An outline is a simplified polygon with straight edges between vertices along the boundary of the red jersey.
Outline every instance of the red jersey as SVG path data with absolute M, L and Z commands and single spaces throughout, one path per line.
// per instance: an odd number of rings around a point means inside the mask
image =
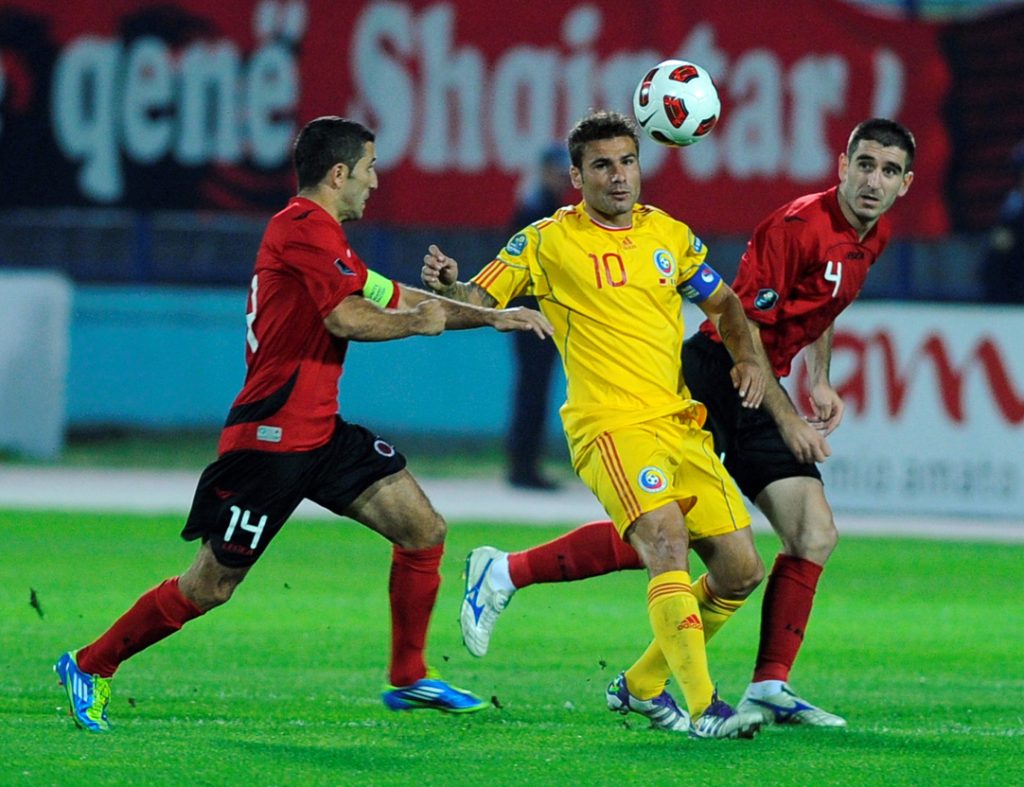
M 278 452 L 309 451 L 326 443 L 332 435 L 338 408 L 338 387 L 348 343 L 331 335 L 322 321 L 344 298 L 362 291 L 367 281 L 367 267 L 351 248 L 338 221 L 316 203 L 297 196 L 268 223 L 258 252 L 248 300 L 246 346 L 247 374 L 243 388 L 234 402 L 219 440 L 218 453 L 245 449 Z M 390 306 L 396 304 L 399 294 L 396 284 Z
M 860 293 L 869 270 L 886 246 L 891 236 L 891 228 L 887 217 L 882 215 L 863 241 L 841 212 L 836 186 L 825 192 L 803 196 L 779 208 L 757 227 L 742 258 L 732 287 L 742 302 L 748 317 L 759 324 L 762 342 L 777 377 L 788 376 L 794 356 L 825 332 L 838 316 Z M 722 341 L 709 321 L 705 321 L 699 329 L 716 341 Z

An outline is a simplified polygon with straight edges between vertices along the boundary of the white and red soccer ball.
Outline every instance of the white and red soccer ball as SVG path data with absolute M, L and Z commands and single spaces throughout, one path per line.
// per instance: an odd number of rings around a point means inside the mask
M 638 124 L 651 138 L 660 143 L 673 146 L 688 146 L 701 140 L 715 127 L 722 109 L 716 86 L 711 76 L 704 68 L 691 62 L 671 59 L 662 62 L 648 71 L 638 84 L 633 96 L 633 110 Z

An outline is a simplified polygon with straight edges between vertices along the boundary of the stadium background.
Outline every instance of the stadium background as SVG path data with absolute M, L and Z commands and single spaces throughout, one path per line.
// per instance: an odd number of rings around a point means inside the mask
M 768 210 L 796 195 L 834 183 L 836 154 L 854 122 L 874 114 L 892 115 L 913 129 L 921 147 L 914 188 L 892 213 L 898 233 L 856 305 L 839 322 L 834 376 L 851 409 L 825 476 L 838 510 L 978 514 L 1017 518 L 1024 499 L 1024 460 L 1019 449 L 1024 420 L 1024 308 L 982 306 L 978 272 L 988 230 L 1013 179 L 1009 151 L 1024 138 L 1024 3 L 797 0 L 773 10 L 752 2 L 644 2 L 643 24 L 622 25 L 629 3 L 522 1 L 492 13 L 469 1 L 380 3 L 289 0 L 239 3 L 14 0 L 0 9 L 0 441 L 6 462 L 58 462 L 68 442 L 133 432 L 163 435 L 217 429 L 243 376 L 242 315 L 252 260 L 266 218 L 293 193 L 287 147 L 298 126 L 321 113 L 351 114 L 377 128 L 382 182 L 362 221 L 346 226 L 355 248 L 374 268 L 401 281 L 415 282 L 425 245 L 437 241 L 472 273 L 505 241 L 503 227 L 538 151 L 592 105 L 626 109 L 637 75 L 652 62 L 674 55 L 704 63 L 716 76 L 723 96 L 723 119 L 711 138 L 682 154 L 644 144 L 644 198 L 685 219 L 702 235 L 722 273 L 731 275 L 752 225 Z M 342 389 L 344 414 L 395 436 L 441 447 L 498 443 L 506 421 L 511 358 L 506 337 L 472 332 L 352 350 Z M 557 419 L 552 419 L 550 454 L 563 456 Z

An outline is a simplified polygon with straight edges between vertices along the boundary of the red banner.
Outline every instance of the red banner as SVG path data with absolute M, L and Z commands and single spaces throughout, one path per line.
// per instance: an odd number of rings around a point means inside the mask
M 644 199 L 677 215 L 703 234 L 746 233 L 772 208 L 800 194 L 834 184 L 838 156 L 854 123 L 874 115 L 894 117 L 912 129 L 920 145 L 913 188 L 892 214 L 901 235 L 937 236 L 949 229 L 941 192 L 950 150 L 940 111 L 949 79 L 934 26 L 870 16 L 834 0 L 799 0 L 773 5 L 725 0 L 656 0 L 629 7 L 610 0 L 556 3 L 530 0 L 485 7 L 474 0 L 383 2 L 275 0 L 253 3 L 168 2 L 15 0 L 0 11 L 0 164 L 5 174 L 4 204 L 67 204 L 264 209 L 291 193 L 290 141 L 299 125 L 322 113 L 359 118 L 377 130 L 382 187 L 369 204 L 366 219 L 405 225 L 503 226 L 512 210 L 516 187 L 548 141 L 563 137 L 574 121 L 595 106 L 629 111 L 634 85 L 652 64 L 671 56 L 703 64 L 715 76 L 723 102 L 722 120 L 706 140 L 682 152 L 644 142 Z M 77 175 L 57 188 L 41 172 L 73 163 Z

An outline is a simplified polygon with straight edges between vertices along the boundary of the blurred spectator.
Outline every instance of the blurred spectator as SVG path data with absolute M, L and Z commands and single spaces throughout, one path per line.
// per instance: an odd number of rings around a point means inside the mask
M 997 223 L 990 232 L 988 248 L 982 267 L 984 297 L 987 302 L 1024 304 L 1024 204 L 1024 140 L 1012 150 L 1011 159 L 1017 179 L 1015 185 L 1007 195 L 1001 208 Z
M 534 335 L 526 336 L 525 332 L 514 335 L 515 376 L 512 412 L 506 441 L 508 482 L 513 486 L 537 490 L 554 490 L 558 485 L 543 475 L 541 465 L 544 449 L 549 395 L 557 351 L 553 341 L 539 339 Z M 565 196 L 570 183 L 568 173 L 570 160 L 564 143 L 553 143 L 542 151 L 536 181 L 522 194 L 510 223 L 510 233 L 515 233 L 533 222 L 551 215 L 566 203 Z M 510 305 L 522 305 L 537 308 L 535 298 L 523 298 Z

